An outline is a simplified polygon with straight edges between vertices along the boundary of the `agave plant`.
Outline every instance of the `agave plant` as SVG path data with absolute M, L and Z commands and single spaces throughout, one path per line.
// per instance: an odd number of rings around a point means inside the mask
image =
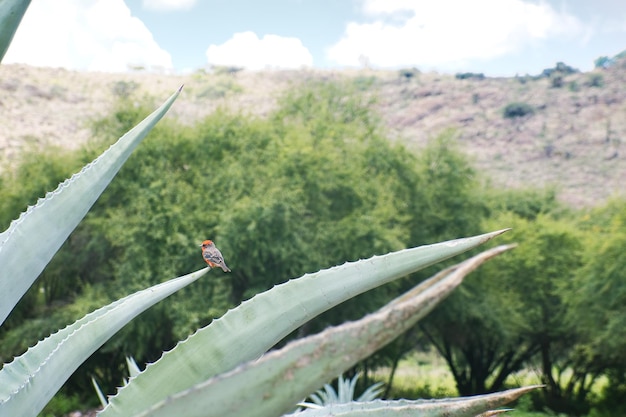
M 363 402 L 376 400 L 382 392 L 383 382 L 378 382 L 373 384 L 366 389 L 358 398 L 354 399 L 356 385 L 361 374 L 357 373 L 352 379 L 344 379 L 342 374 L 337 379 L 337 391 L 331 384 L 324 384 L 324 388 L 318 390 L 309 396 L 311 402 L 302 402 L 297 405 L 304 407 L 318 409 L 331 404 L 348 403 L 354 401 Z
M 279 416 L 294 410 L 297 403 L 334 376 L 376 351 L 413 325 L 460 284 L 466 275 L 486 260 L 511 248 L 507 246 L 496 247 L 443 271 L 366 317 L 293 342 L 281 349 L 268 352 L 282 338 L 313 317 L 356 295 L 476 247 L 503 232 L 497 232 L 408 249 L 334 267 L 288 281 L 250 299 L 192 335 L 143 371 L 133 375 L 114 397 L 100 400 L 106 405 L 99 416 Z M 141 141 L 168 110 L 179 94 L 179 89 L 161 106 L 97 158 L 21 214 L 0 236 L 0 324 L 4 320 Z M 205 275 L 211 268 L 204 268 L 129 295 L 91 313 L 44 339 L 0 369 L 0 416 L 36 416 L 77 367 L 116 332 L 141 312 Z M 475 397 L 434 401 L 374 401 L 328 404 L 318 409 L 299 412 L 304 416 L 331 415 L 358 416 L 385 415 L 400 410 L 409 415 L 473 416 L 513 400 L 534 387 Z M 30 1 L 6 0 L 0 3 L 0 52 L 4 53 Z M 46 242 L 34 259 L 29 249 L 42 239 Z

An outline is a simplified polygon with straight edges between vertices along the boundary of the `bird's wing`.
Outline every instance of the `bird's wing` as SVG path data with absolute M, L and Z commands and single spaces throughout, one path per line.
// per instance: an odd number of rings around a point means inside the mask
M 216 253 L 212 251 L 204 251 L 203 254 L 204 259 L 211 262 L 218 264 L 223 263 L 224 259 L 222 255 L 218 252 Z

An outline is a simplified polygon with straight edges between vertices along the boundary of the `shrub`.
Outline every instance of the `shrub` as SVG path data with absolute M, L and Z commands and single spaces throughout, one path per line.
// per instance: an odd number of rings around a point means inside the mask
M 118 81 L 113 84 L 112 88 L 113 94 L 117 97 L 125 99 L 129 97 L 134 91 L 138 89 L 140 85 L 134 81 Z
M 581 72 L 579 70 L 568 65 L 562 62 L 557 62 L 554 68 L 547 68 L 543 70 L 541 76 L 546 77 L 550 77 L 556 73 L 563 75 L 567 75 Z
M 604 78 L 602 74 L 597 73 L 593 73 L 589 75 L 587 80 L 585 84 L 590 87 L 594 87 L 599 88 L 603 86 L 604 84 Z
M 503 115 L 506 118 L 515 118 L 528 116 L 533 115 L 535 111 L 533 107 L 527 103 L 517 102 L 513 102 L 515 103 L 510 103 L 504 108 Z
M 483 73 L 478 73 L 466 72 L 464 73 L 459 73 L 455 74 L 455 78 L 461 80 L 466 79 L 470 79 L 483 80 L 485 77 Z
M 199 92 L 196 95 L 197 98 L 202 99 L 217 99 L 222 98 L 228 95 L 235 94 L 242 92 L 243 88 L 238 84 L 231 79 L 223 78 L 219 78 L 213 82 L 205 87 Z
M 562 75 L 558 74 L 552 74 L 550 77 L 550 81 L 552 89 L 553 88 L 561 88 L 564 84 L 564 78 Z
M 597 68 L 601 68 L 603 69 L 608 68 L 614 64 L 615 60 L 610 58 L 607 56 L 600 56 L 594 60 L 594 67 Z
M 420 71 L 416 68 L 407 68 L 399 70 L 398 74 L 400 78 L 405 80 L 409 80 L 416 76 L 420 74 Z
M 359 76 L 355 78 L 354 77 L 353 84 L 354 86 L 357 91 L 366 91 L 370 89 L 371 87 L 375 85 L 378 80 L 376 76 Z

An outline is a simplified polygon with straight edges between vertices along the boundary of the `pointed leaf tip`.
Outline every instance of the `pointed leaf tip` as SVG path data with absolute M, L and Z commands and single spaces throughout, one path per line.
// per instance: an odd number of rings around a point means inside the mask
M 489 240 L 493 233 L 403 250 L 355 262 L 350 262 L 301 277 L 276 286 L 271 290 L 257 295 L 195 333 L 175 348 L 162 356 L 160 360 L 149 366 L 111 399 L 110 404 L 100 415 L 107 417 L 137 415 L 160 402 L 220 374 L 231 370 L 242 363 L 257 359 L 277 342 L 311 318 L 351 297 L 471 249 Z M 256 341 L 237 354 L 227 354 L 241 337 Z M 196 370 L 195 374 L 184 377 L 180 370 L 181 363 Z M 289 317 L 289 321 L 276 325 L 281 317 Z M 293 402 L 297 401 L 317 387 L 313 387 Z
M 184 84 L 181 84 L 181 85 L 178 90 L 179 94 L 181 92 L 184 86 Z
M 509 408 L 510 409 L 506 409 L 492 410 L 488 411 L 477 416 L 475 417 L 490 417 L 505 413 L 514 410 Z
M 504 392 L 508 394 L 511 396 L 511 401 L 515 400 L 525 394 L 536 389 L 545 387 L 545 385 L 531 385 L 527 386 L 513 389 L 511 389 Z
M 494 237 L 500 235 L 509 231 L 513 229 L 511 228 L 506 228 L 492 232 Z
M 173 94 L 158 108 L 120 138 L 98 157 L 83 167 L 80 171 L 58 185 L 54 191 L 50 191 L 33 206 L 29 207 L 0 234 L 0 295 L 0 323 L 2 323 L 19 300 L 40 274 L 70 234 L 83 218 L 134 150 L 155 125 L 165 114 L 178 96 L 178 92 Z M 34 247 L 38 241 L 46 241 L 34 258 L 25 248 Z M 0 10 L 4 3 L 0 0 Z

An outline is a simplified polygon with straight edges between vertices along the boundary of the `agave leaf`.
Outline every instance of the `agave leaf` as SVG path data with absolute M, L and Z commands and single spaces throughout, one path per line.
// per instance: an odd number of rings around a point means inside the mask
M 358 379 L 358 373 L 354 378 L 350 379 L 345 379 L 341 375 L 338 381 L 337 398 L 338 402 L 347 402 L 351 401 L 354 397 L 354 392 L 356 387 L 356 383 Z
M 360 402 L 367 401 L 372 401 L 376 399 L 383 393 L 383 389 L 384 383 L 378 382 L 369 386 L 356 400 Z
M 511 411 L 513 411 L 513 409 L 500 409 L 496 410 L 491 410 L 480 414 L 475 417 L 491 417 Z
M 162 417 L 169 416 L 204 417 L 233 415 L 255 417 L 280 415 L 294 408 L 299 400 L 331 378 L 338 372 L 344 371 L 390 342 L 413 325 L 430 311 L 455 288 L 460 284 L 465 276 L 486 260 L 511 248 L 511 244 L 488 250 L 458 265 L 452 272 L 432 286 L 419 285 L 409 292 L 410 297 L 401 296 L 401 301 L 393 301 L 379 310 L 359 320 L 328 329 L 316 335 L 294 341 L 282 349 L 270 352 L 258 360 L 251 361 L 229 372 L 216 376 L 189 389 L 164 399 L 143 412 L 126 414 L 138 417 Z
M 140 373 L 141 371 L 139 367 L 133 357 L 126 357 L 127 368 L 128 368 L 130 378 L 134 377 Z
M 249 360 L 255 359 L 291 332 L 315 316 L 352 297 L 383 284 L 469 250 L 504 232 L 504 230 L 473 237 L 413 248 L 350 263 L 313 273 L 277 286 L 248 300 L 177 345 L 156 362 L 147 366 L 143 372 L 119 390 L 118 394 L 110 398 L 109 405 L 99 414 L 104 417 L 133 415 L 174 394 L 189 388 Z M 310 390 L 301 396 L 299 401 L 314 390 Z
M 98 398 L 103 408 L 104 407 L 108 404 L 107 403 L 106 397 L 104 394 L 96 380 L 93 377 L 91 378 L 92 384 L 96 392 Z
M 2 0 L 0 3 L 0 61 L 2 61 L 7 50 L 20 23 L 23 16 L 31 1 L 29 0 Z
M 486 417 L 495 415 L 511 410 L 509 409 L 488 411 L 496 407 L 499 407 L 515 400 L 525 393 L 540 387 L 538 385 L 512 389 L 497 393 L 450 399 L 434 400 L 406 400 L 384 401 L 379 400 L 368 402 L 355 402 L 344 404 L 332 404 L 322 408 L 310 409 L 289 415 L 289 417 L 328 417 L 332 416 L 343 417 L 395 417 L 399 415 L 421 417 Z
M 69 179 L 60 184 L 56 190 L 47 194 L 45 198 L 39 200 L 36 205 L 30 207 L 11 223 L 7 230 L 0 234 L 0 319 L 1 325 L 15 305 L 35 280 L 69 235 L 82 219 L 136 147 L 170 107 L 180 92 L 180 88 L 163 105 L 123 136 L 105 152 Z
M 209 267 L 195 272 L 154 286 L 137 292 L 90 313 L 79 320 L 36 344 L 0 370 L 0 416 L 36 416 L 80 364 L 85 360 L 115 333 L 136 316 L 159 301 L 193 282 L 207 273 Z
M 318 390 L 309 396 L 312 402 L 301 402 L 296 405 L 301 407 L 314 408 L 319 408 L 332 403 L 348 403 L 354 401 L 366 402 L 375 400 L 383 390 L 381 388 L 384 384 L 380 382 L 375 383 L 370 386 L 356 399 L 354 399 L 355 388 L 361 374 L 357 373 L 352 379 L 344 379 L 342 374 L 338 377 L 337 386 L 337 392 L 331 384 L 324 384 L 324 388 Z

